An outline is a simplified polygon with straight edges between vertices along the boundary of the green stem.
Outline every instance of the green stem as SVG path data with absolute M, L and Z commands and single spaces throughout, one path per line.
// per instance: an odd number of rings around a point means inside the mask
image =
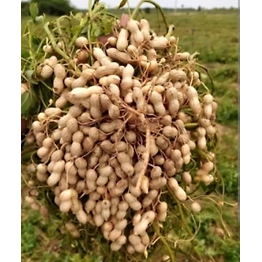
M 196 63 L 196 67 L 197 66 L 203 69 L 204 69 L 208 76 L 211 82 L 211 94 L 213 94 L 214 90 L 214 83 L 212 77 L 209 72 L 207 68 L 204 66 L 198 63 Z
M 198 127 L 200 125 L 197 123 L 186 123 L 185 126 L 185 128 L 190 129 Z
M 159 5 L 155 2 L 151 0 L 140 0 L 140 1 L 136 7 L 131 15 L 131 18 L 134 19 L 137 15 L 137 14 L 140 10 L 140 6 L 144 3 L 149 3 L 153 5 L 158 9 L 159 9 L 160 12 L 162 16 L 167 30 L 168 30 L 169 26 L 168 25 L 163 11 L 160 5 Z
M 185 224 L 186 229 L 191 236 L 192 234 L 191 230 L 188 225 L 188 224 L 185 219 L 183 209 L 182 211 L 182 207 L 181 204 L 178 200 L 177 203 L 181 217 L 181 219 L 184 226 Z
M 159 227 L 157 223 L 157 222 L 154 221 L 153 224 L 152 223 L 155 232 L 162 242 L 167 250 L 170 256 L 170 260 L 171 262 L 175 262 L 176 261 L 174 256 L 174 252 L 171 249 L 169 245 L 166 240 L 165 240 L 163 236 L 160 232 Z
M 188 224 L 185 219 L 181 204 L 180 202 L 176 197 L 170 188 L 168 186 L 168 190 L 172 196 L 173 196 L 176 201 L 177 205 L 179 209 L 180 214 L 181 216 L 182 224 L 185 225 L 186 229 L 191 236 L 192 234 L 192 233 L 189 227 L 188 228 Z
M 37 55 L 39 53 L 45 40 L 46 39 L 42 39 L 36 51 Z
M 51 42 L 52 46 L 56 53 L 57 53 L 63 57 L 70 66 L 74 69 L 75 69 L 77 75 L 78 73 L 79 77 L 81 73 L 79 70 L 76 66 L 74 62 L 70 58 L 70 57 L 65 54 L 59 47 L 56 43 L 55 39 L 48 27 L 49 26 L 49 22 L 48 22 L 44 25 L 44 29 L 47 35 Z
M 28 35 L 28 40 L 29 52 L 31 60 L 34 64 L 34 68 L 36 63 L 35 61 L 38 61 L 35 58 L 35 52 L 34 54 L 32 45 L 33 41 L 31 31 L 31 22 L 32 24 L 31 20 L 30 23 L 29 21 L 27 25 Z
M 70 50 L 73 46 L 75 42 L 75 41 L 80 34 L 87 22 L 87 21 L 84 17 L 80 23 L 80 26 L 72 38 L 69 44 L 69 45 Z
M 170 35 L 171 37 L 175 28 L 174 25 L 169 25 L 167 34 L 165 36 L 168 40 L 170 37 Z

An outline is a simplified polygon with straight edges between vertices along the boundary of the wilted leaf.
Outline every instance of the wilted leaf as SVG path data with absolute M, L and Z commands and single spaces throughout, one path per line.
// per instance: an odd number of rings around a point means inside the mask
M 127 0 L 122 0 L 117 8 L 119 9 L 124 6 L 127 2 Z

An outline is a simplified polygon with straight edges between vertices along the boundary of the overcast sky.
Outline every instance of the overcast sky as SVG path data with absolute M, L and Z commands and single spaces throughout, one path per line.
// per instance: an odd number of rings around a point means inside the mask
M 240 0 L 155 0 L 155 2 L 159 4 L 162 7 L 174 8 L 176 4 L 178 8 L 182 6 L 182 4 L 185 8 L 187 7 L 191 7 L 196 8 L 199 6 L 209 9 L 212 8 L 226 7 L 224 8 L 234 7 L 238 7 L 238 1 Z M 89 0 L 70 0 L 71 4 L 78 8 L 83 9 L 87 9 L 88 1 Z M 121 1 L 122 0 L 100 0 L 100 2 L 105 4 L 108 7 L 114 7 L 118 6 Z M 129 0 L 129 4 L 131 7 L 135 7 L 139 2 L 139 0 Z M 153 5 L 144 3 L 141 7 L 153 7 Z

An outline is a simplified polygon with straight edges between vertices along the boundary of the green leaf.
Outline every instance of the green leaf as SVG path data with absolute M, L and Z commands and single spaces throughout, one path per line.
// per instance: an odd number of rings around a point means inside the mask
M 34 19 L 38 16 L 39 12 L 38 6 L 36 2 L 34 2 L 30 4 L 29 9 L 30 14 L 33 20 L 36 20 Z
M 34 74 L 34 70 L 29 70 L 31 69 L 27 70 L 26 69 L 25 73 L 24 73 L 29 82 L 33 84 L 37 84 L 38 82 L 33 79 Z
M 21 58 L 22 58 L 26 59 L 30 57 L 30 55 L 29 51 L 24 48 L 21 48 Z
M 29 109 L 31 105 L 30 93 L 28 92 L 24 92 L 21 96 L 21 115 L 26 114 Z
M 41 38 L 35 35 L 33 35 L 31 36 L 32 40 L 32 44 L 34 44 L 37 48 L 38 46 L 41 42 Z
M 127 2 L 127 0 L 122 0 L 117 8 L 118 9 L 119 9 L 124 6 Z
M 101 28 L 100 27 L 96 27 L 93 32 L 94 36 L 97 37 L 101 35 Z

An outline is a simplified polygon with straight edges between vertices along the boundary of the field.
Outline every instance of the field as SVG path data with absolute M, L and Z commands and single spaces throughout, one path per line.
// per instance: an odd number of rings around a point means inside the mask
M 199 52 L 199 63 L 207 67 L 213 79 L 214 89 L 213 95 L 218 102 L 217 124 L 218 134 L 217 163 L 218 171 L 222 178 L 224 186 L 217 189 L 220 193 L 224 193 L 220 200 L 221 205 L 216 208 L 209 206 L 205 207 L 199 216 L 202 225 L 194 239 L 195 243 L 194 248 L 189 250 L 186 245 L 177 256 L 176 261 L 181 262 L 191 262 L 195 261 L 204 262 L 240 262 L 240 232 L 238 201 L 239 191 L 239 164 L 238 160 L 239 150 L 239 93 L 238 89 L 239 81 L 239 12 L 235 10 L 225 12 L 217 10 L 215 11 L 207 11 L 184 13 L 165 12 L 168 23 L 175 25 L 175 35 L 179 37 L 179 44 L 183 50 L 192 53 Z M 21 214 L 21 228 L 22 232 L 21 239 L 21 262 L 28 262 L 97 262 L 103 261 L 99 253 L 103 247 L 94 248 L 84 258 L 80 258 L 74 243 L 68 244 L 68 239 L 58 234 L 56 221 L 41 218 L 37 212 L 23 208 Z M 161 18 L 155 20 L 156 14 L 152 13 L 144 15 L 156 32 L 162 32 L 165 28 L 160 26 Z M 160 257 L 156 255 L 145 261 L 160 261 Z M 28 17 L 22 17 L 22 32 Z M 96 243 L 95 234 L 88 240 Z M 107 257 L 106 261 L 116 261 L 111 256 L 111 260 Z M 22 36 L 22 46 L 26 44 Z

